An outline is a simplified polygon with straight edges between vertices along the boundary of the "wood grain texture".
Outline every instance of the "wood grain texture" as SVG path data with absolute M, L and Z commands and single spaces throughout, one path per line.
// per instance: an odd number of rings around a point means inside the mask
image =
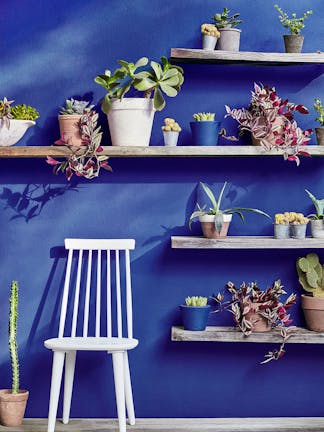
M 283 418 L 273 417 L 268 417 L 264 418 L 183 418 L 141 419 L 137 419 L 135 427 L 127 425 L 127 431 L 132 432 L 171 432 L 175 431 L 192 432 L 300 432 L 324 432 L 324 419 L 317 417 L 298 417 L 294 418 L 288 417 Z M 107 419 L 71 419 L 68 425 L 64 425 L 59 421 L 57 421 L 55 431 L 58 432 L 119 432 L 117 420 Z M 0 432 L 45 432 L 47 425 L 47 419 L 25 419 L 22 426 L 16 427 L 4 427 L 0 426 Z
M 183 48 L 171 48 L 171 60 L 176 62 L 209 63 L 250 64 L 261 65 L 288 65 L 311 64 L 324 64 L 324 53 L 320 52 L 295 54 L 287 53 L 255 52 L 246 52 L 242 51 L 238 52 L 234 52 L 214 50 L 191 49 Z
M 324 248 L 324 239 L 307 238 L 305 239 L 276 239 L 272 237 L 262 236 L 229 236 L 225 238 L 217 239 L 208 239 L 203 237 L 185 236 L 171 236 L 171 247 L 178 249 L 311 249 L 320 249 Z
M 205 331 L 194 331 L 184 330 L 183 327 L 172 327 L 171 334 L 171 340 L 179 342 L 190 342 L 194 341 L 205 342 L 237 342 L 260 343 L 268 343 L 281 342 L 282 338 L 279 332 L 275 330 L 263 333 L 253 333 L 247 337 L 237 328 L 233 327 L 220 327 L 213 326 L 207 327 Z M 302 328 L 296 327 L 286 343 L 303 344 L 324 344 L 324 333 L 318 333 Z

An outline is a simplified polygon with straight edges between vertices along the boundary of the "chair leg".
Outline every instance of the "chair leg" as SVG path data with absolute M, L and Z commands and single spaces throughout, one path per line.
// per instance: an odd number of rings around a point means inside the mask
M 56 418 L 61 384 L 63 369 L 64 364 L 65 352 L 61 351 L 54 351 L 53 355 L 52 378 L 51 383 L 50 398 L 48 420 L 48 427 L 47 432 L 54 432 L 55 428 Z
M 125 401 L 124 378 L 124 371 L 123 352 L 112 352 L 113 371 L 114 375 L 115 389 L 117 409 L 119 424 L 119 432 L 126 432 L 126 418 Z
M 66 353 L 65 369 L 64 392 L 63 415 L 63 424 L 68 424 L 70 415 L 70 411 L 72 395 L 73 387 L 74 376 L 76 357 L 76 351 L 70 351 Z
M 126 350 L 123 354 L 124 360 L 124 376 L 125 396 L 126 404 L 129 423 L 131 425 L 135 425 L 135 416 L 133 399 L 131 382 L 130 371 L 129 369 L 128 354 Z

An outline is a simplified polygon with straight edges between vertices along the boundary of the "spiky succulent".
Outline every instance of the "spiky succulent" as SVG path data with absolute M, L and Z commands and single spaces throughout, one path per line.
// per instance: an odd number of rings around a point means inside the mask
M 72 98 L 71 99 L 67 99 L 65 103 L 65 107 L 61 107 L 60 114 L 63 115 L 82 115 L 86 112 L 88 112 L 95 106 L 93 105 L 89 106 L 89 102 L 81 100 L 76 100 Z
M 207 305 L 207 297 L 195 296 L 191 296 L 193 297 L 187 297 L 185 300 L 186 306 L 195 307 L 203 307 Z
M 9 130 L 10 123 L 10 119 L 12 119 L 13 118 L 11 112 L 11 104 L 15 101 L 13 100 L 8 100 L 5 96 L 3 100 L 0 100 L 0 119 L 2 119 L 4 123 L 4 124 Z
M 37 110 L 34 108 L 30 106 L 23 104 L 19 104 L 21 105 L 16 105 L 11 108 L 11 110 L 12 118 L 18 120 L 31 120 L 33 121 L 39 118 L 39 114 Z
M 203 113 L 197 113 L 193 114 L 193 116 L 194 120 L 198 122 L 209 121 L 214 121 L 215 117 L 215 113 L 205 112 L 201 112 Z

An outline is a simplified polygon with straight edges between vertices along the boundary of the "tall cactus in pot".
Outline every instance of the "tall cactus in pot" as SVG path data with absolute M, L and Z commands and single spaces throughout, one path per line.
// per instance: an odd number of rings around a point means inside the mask
M 17 335 L 17 329 L 18 307 L 18 281 L 12 281 L 11 286 L 10 304 L 9 327 L 9 345 L 11 361 L 12 371 L 12 393 L 17 394 L 19 390 L 19 360 L 18 356 Z

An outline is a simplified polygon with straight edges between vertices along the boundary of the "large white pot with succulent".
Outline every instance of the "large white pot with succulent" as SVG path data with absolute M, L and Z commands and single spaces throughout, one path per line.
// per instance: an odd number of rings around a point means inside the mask
M 146 67 L 149 62 L 148 58 L 144 57 L 139 59 L 136 63 L 128 62 L 121 60 L 118 63 L 122 66 L 113 72 L 106 70 L 104 74 L 96 76 L 95 82 L 106 89 L 107 93 L 102 102 L 102 110 L 107 115 L 112 143 L 115 146 L 149 146 L 152 127 L 155 111 L 160 111 L 164 108 L 166 103 L 164 98 L 163 93 L 170 97 L 175 97 L 178 93 L 184 80 L 182 68 L 171 65 L 166 57 L 161 57 L 161 64 L 154 61 L 150 61 L 150 66 L 149 70 L 141 69 Z M 139 92 L 143 92 L 143 97 L 124 97 L 128 92 L 133 90 Z
M 24 135 L 28 129 L 36 124 L 35 121 L 39 116 L 39 114 L 35 108 L 24 104 L 16 105 L 12 105 L 14 101 L 4 97 L 4 99 L 0 101 L 0 146 L 11 146 L 17 143 Z

